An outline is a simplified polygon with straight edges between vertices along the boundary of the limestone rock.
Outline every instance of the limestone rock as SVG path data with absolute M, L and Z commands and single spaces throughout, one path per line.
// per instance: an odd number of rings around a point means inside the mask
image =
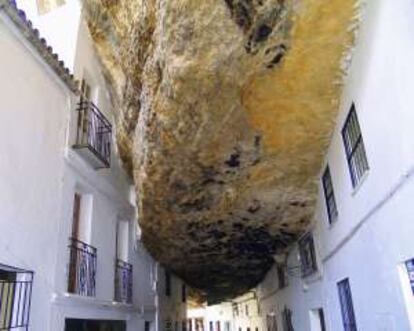
M 310 223 L 316 198 L 318 176 L 338 108 L 343 75 L 342 60 L 352 46 L 354 35 L 352 28 L 356 11 L 356 0 L 120 0 L 85 0 L 89 25 L 109 83 L 112 87 L 114 104 L 119 111 L 117 133 L 118 147 L 126 168 L 134 179 L 138 196 L 139 219 L 145 245 L 155 257 L 194 287 L 204 291 L 211 302 L 238 295 L 253 287 L 262 279 L 273 263 L 272 255 L 281 252 L 299 236 Z

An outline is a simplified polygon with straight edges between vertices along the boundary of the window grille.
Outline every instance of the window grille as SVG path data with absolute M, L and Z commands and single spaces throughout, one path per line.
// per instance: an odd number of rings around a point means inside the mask
M 114 299 L 116 302 L 127 303 L 132 303 L 133 289 L 133 265 L 124 261 L 117 259 L 115 265 L 115 292 Z
M 355 104 L 353 103 L 352 105 L 344 126 L 342 130 L 342 134 L 346 155 L 352 183 L 353 187 L 357 186 L 363 176 L 369 168 L 367 157 L 361 132 L 356 112 Z
M 344 331 L 357 331 L 357 329 L 354 311 L 351 291 L 349 281 L 349 279 L 345 279 L 337 284 L 338 288 L 343 323 Z
M 0 264 L 0 330 L 29 330 L 29 323 L 33 277 L 33 272 L 19 269 L 3 265 Z
M 299 249 L 301 265 L 301 269 L 302 277 L 307 277 L 313 273 L 317 270 L 317 266 L 315 250 L 313 237 L 311 233 L 307 233 L 299 242 Z
M 330 224 L 334 222 L 337 218 L 338 214 L 336 202 L 333 187 L 331 175 L 329 166 L 327 166 L 323 175 L 322 180 L 327 210 L 329 222 Z
M 68 286 L 68 292 L 83 296 L 95 296 L 96 292 L 96 283 L 97 261 L 97 250 L 96 248 L 81 241 L 75 238 L 69 238 L 70 243 L 69 246 L 69 263 Z

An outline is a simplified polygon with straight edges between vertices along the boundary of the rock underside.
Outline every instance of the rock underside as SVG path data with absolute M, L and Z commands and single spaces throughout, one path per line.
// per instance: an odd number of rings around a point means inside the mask
M 211 303 L 244 293 L 261 281 L 273 263 L 273 255 L 280 254 L 309 226 L 315 205 L 318 177 L 338 108 L 347 55 L 353 43 L 356 8 L 356 0 L 122 0 L 84 0 L 88 22 L 118 114 L 117 136 L 118 148 L 125 167 L 134 179 L 143 241 L 151 254 L 192 286 L 204 293 Z

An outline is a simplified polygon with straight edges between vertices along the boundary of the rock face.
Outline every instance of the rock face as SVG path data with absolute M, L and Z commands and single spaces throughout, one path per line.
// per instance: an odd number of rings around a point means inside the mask
M 205 292 L 209 301 L 214 302 L 243 293 L 260 282 L 273 263 L 272 255 L 281 253 L 309 226 L 315 203 L 318 177 L 339 104 L 345 57 L 352 45 L 356 0 L 120 0 L 85 0 L 88 22 L 109 83 L 112 87 L 114 104 L 119 111 L 117 133 L 118 147 L 126 168 L 134 178 L 138 198 L 139 220 L 145 245 L 155 257 L 194 287 Z

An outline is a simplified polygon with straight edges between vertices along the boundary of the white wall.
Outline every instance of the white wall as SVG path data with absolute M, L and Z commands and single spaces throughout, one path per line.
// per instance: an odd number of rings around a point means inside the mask
M 248 293 L 233 300 L 232 299 L 233 305 L 238 305 L 238 314 L 233 311 L 234 321 L 234 331 L 247 331 L 248 329 L 251 331 L 264 331 L 260 311 L 260 306 L 256 295 L 253 291 Z
M 112 319 L 128 321 L 128 331 L 144 330 L 144 320 L 155 322 L 155 292 L 152 287 L 151 272 L 154 262 L 139 242 L 136 218 L 130 183 L 120 165 L 116 149 L 112 150 L 111 169 L 96 171 L 71 148 L 76 117 L 75 107 L 77 100 L 25 41 L 21 40 L 19 33 L 5 16 L 0 16 L 0 83 L 3 108 L 0 112 L 0 182 L 0 228 L 0 263 L 35 271 L 30 330 L 35 331 L 63 331 L 65 318 Z M 90 222 L 84 239 L 98 250 L 95 298 L 79 297 L 67 294 L 68 246 L 71 233 L 74 192 L 86 193 L 91 201 Z M 109 120 L 113 121 L 112 109 L 86 27 L 82 24 L 73 53 L 75 73 L 79 79 L 81 73 L 87 69 L 98 90 L 97 104 Z M 127 305 L 114 303 L 114 279 L 116 252 L 116 225 L 121 220 L 128 223 L 128 262 L 133 265 L 133 304 Z M 44 28 L 53 29 L 53 24 Z
M 2 105 L 0 112 L 0 229 L 0 263 L 35 271 L 31 316 L 31 331 L 44 331 L 44 325 L 51 315 L 47 306 L 53 291 L 54 272 L 51 266 L 55 266 L 59 227 L 62 177 L 64 169 L 63 152 L 66 135 L 65 129 L 68 118 L 68 109 L 70 94 L 59 80 L 23 42 L 11 24 L 7 23 L 7 18 L 0 16 L 0 85 Z
M 347 80 L 337 124 L 326 159 L 330 167 L 339 215 L 338 219 L 332 226 L 328 223 L 323 193 L 321 186 L 312 228 L 320 262 L 320 272 L 304 281 L 295 268 L 299 266 L 297 247 L 292 247 L 288 261 L 290 274 L 288 287 L 278 292 L 275 271 L 271 271 L 265 280 L 258 288 L 263 314 L 276 311 L 280 324 L 280 314 L 285 305 L 292 310 L 295 330 L 311 330 L 309 311 L 320 307 L 324 310 L 328 330 L 342 330 L 342 321 L 337 290 L 337 283 L 348 276 L 351 286 L 358 330 L 412 330 L 414 326 L 408 319 L 414 310 L 405 303 L 412 304 L 412 298 L 407 291 L 407 279 L 401 276 L 401 263 L 414 256 L 414 248 L 411 235 L 414 231 L 412 198 L 414 191 L 413 171 L 414 163 L 414 132 L 412 128 L 414 121 L 414 95 L 411 90 L 414 85 L 414 29 L 412 24 L 414 17 L 414 2 L 410 0 L 370 0 L 367 5 L 364 20 L 359 36 L 349 76 Z M 352 187 L 340 132 L 352 102 L 355 103 L 368 158 L 370 169 L 367 175 L 356 189 Z

